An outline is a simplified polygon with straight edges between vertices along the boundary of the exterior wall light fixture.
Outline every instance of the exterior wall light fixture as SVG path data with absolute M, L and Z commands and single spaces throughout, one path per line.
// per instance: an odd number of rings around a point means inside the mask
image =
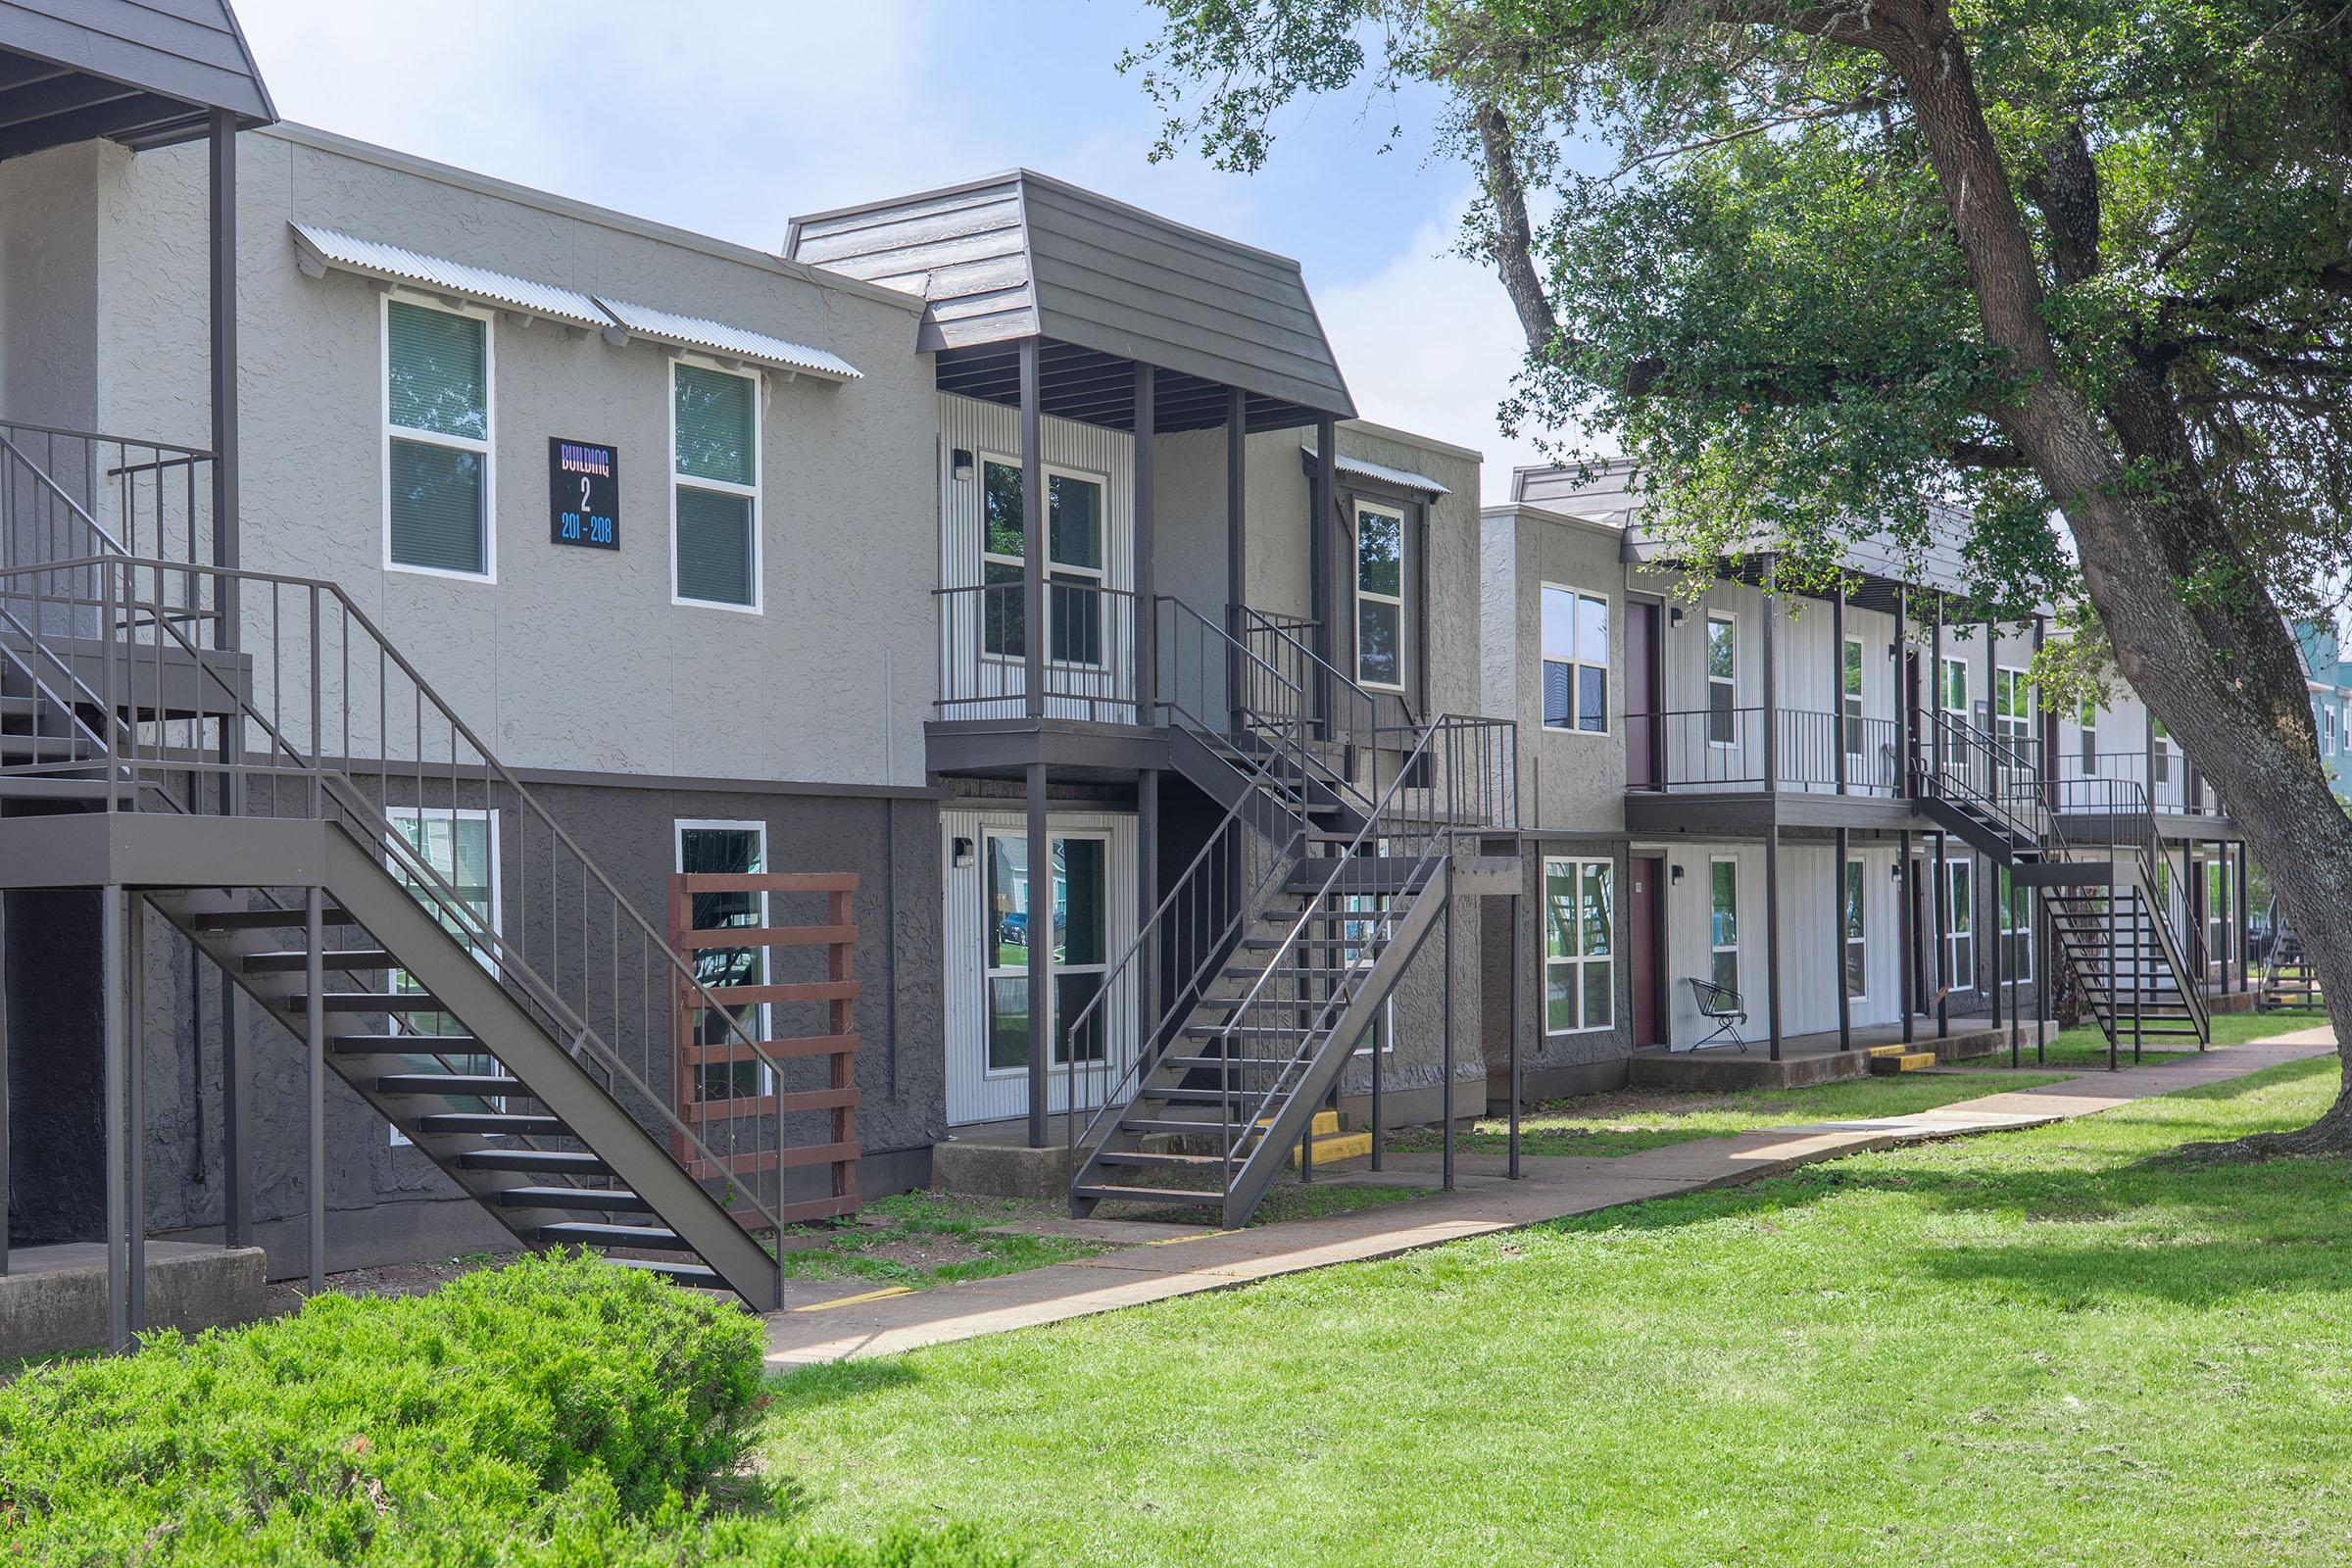
M 974 473 L 974 461 L 972 451 L 958 448 L 952 451 L 952 469 L 954 478 L 958 482 L 970 482 Z

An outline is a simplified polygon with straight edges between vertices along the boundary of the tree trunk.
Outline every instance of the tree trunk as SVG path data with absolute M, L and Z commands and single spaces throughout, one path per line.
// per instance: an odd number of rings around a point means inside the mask
M 2336 804 L 2320 768 L 2305 687 L 2290 636 L 2210 496 L 2161 379 L 2136 366 L 2127 368 L 2104 412 L 2128 459 L 2164 476 L 2166 488 L 2146 494 L 2128 480 L 2098 418 L 2063 378 L 2043 318 L 2039 269 L 1979 101 L 1968 53 L 1947 20 L 1931 16 L 1916 45 L 1882 48 L 1907 84 L 1962 249 L 1987 338 L 2031 377 L 2021 401 L 1996 416 L 2065 516 L 2078 547 L 2085 585 L 2125 677 L 2184 747 L 2232 812 L 2303 938 L 2335 1022 L 2339 1054 L 2352 1065 L 2352 1018 L 2334 1012 L 2337 998 L 2352 999 L 2352 927 L 2343 919 L 2341 893 L 2352 886 L 2352 821 Z M 2337 1100 L 2319 1121 L 2295 1133 L 2249 1138 L 2228 1148 L 2234 1154 L 2352 1151 L 2352 1087 L 2339 1087 Z M 2233 569 L 2240 587 L 2230 599 L 2191 605 L 2180 583 L 2217 566 Z

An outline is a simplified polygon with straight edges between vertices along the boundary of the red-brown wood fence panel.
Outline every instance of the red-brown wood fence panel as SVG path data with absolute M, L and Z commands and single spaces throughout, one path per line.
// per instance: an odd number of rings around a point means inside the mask
M 859 984 L 854 973 L 856 874 L 850 873 L 673 873 L 668 901 L 671 943 L 691 966 L 708 955 L 759 953 L 761 983 L 709 985 L 710 994 L 729 1008 L 751 1008 L 752 1031 L 777 1071 L 772 1083 L 755 1077 L 748 1095 L 742 1072 L 732 1071 L 758 1059 L 753 1050 L 724 1028 L 705 1028 L 700 1004 L 690 1004 L 682 982 L 677 1005 L 674 1091 L 679 1117 L 697 1128 L 724 1124 L 727 1138 L 704 1138 L 713 1156 L 691 1155 L 681 1142 L 675 1152 L 699 1179 L 722 1172 L 760 1197 L 785 1224 L 849 1214 L 859 1206 L 855 1175 L 861 1149 L 855 1124 L 859 1093 L 854 1079 Z M 696 894 L 761 894 L 766 924 L 696 928 L 693 922 Z M 785 1202 L 786 1171 L 830 1165 L 830 1196 Z M 775 923 L 785 899 L 822 899 L 822 921 L 802 925 Z M 817 1141 L 796 1141 L 789 1119 L 821 1113 Z M 816 1033 L 789 1033 L 775 1021 L 784 1015 L 824 1020 Z M 826 1066 L 799 1083 L 796 1063 L 820 1059 Z M 767 1129 L 765 1136 L 744 1137 L 747 1119 Z M 776 1030 L 771 1039 L 759 1026 L 763 1018 Z

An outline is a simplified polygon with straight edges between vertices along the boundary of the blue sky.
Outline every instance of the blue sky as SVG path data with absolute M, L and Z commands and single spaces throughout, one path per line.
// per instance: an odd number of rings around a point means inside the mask
M 395 19 L 375 7 L 298 0 L 237 0 L 238 15 L 285 118 L 744 243 L 776 248 L 791 215 L 1026 164 L 1183 220 L 1298 258 L 1363 415 L 1483 450 L 1490 498 L 1504 490 L 1511 463 L 1535 461 L 1527 444 L 1504 441 L 1493 418 L 1520 352 L 1509 305 L 1491 273 L 1445 254 L 1472 182 L 1466 169 L 1428 157 L 1434 98 L 1392 100 L 1369 92 L 1312 103 L 1285 119 L 1270 169 L 1251 178 L 1220 173 L 1192 153 L 1156 167 L 1147 160 L 1158 120 L 1138 82 L 1114 70 L 1121 51 L 1153 35 L 1158 13 L 1129 0 L 698 0 L 657 5 L 601 0 L 553 7 L 503 0 L 405 0 Z

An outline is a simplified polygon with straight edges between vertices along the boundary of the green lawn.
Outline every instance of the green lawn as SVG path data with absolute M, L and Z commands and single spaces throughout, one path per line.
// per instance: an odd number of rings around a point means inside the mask
M 2328 1020 L 2324 1013 L 2230 1013 L 2211 1016 L 2211 1042 L 2217 1047 L 2240 1044 L 2281 1033 L 2325 1026 Z M 2105 1068 L 2108 1057 L 2105 1036 L 2094 1026 L 2061 1032 L 2046 1047 L 2048 1065 Z M 2196 1055 L 2193 1048 L 2185 1053 L 2146 1052 L 2142 1061 L 2161 1065 Z M 2030 1067 L 2034 1064 L 2034 1054 L 2030 1045 L 2023 1050 L 2023 1062 Z M 2129 1048 L 2118 1053 L 2120 1065 L 2132 1065 Z
M 773 1382 L 761 1451 L 814 1525 L 859 1530 L 909 1517 L 963 1521 L 1047 1562 L 1364 1564 L 2352 1564 L 2352 1220 L 2344 1160 L 2183 1169 L 2139 1163 L 2180 1142 L 2303 1122 L 2327 1103 L 2337 1067 L 2323 1057 L 2060 1126 L 1851 1157 L 1752 1186 L 1642 1204 L 1542 1228 L 895 1358 L 807 1370 Z
M 1522 1149 L 1528 1153 L 1610 1157 L 1677 1143 L 1773 1127 L 1832 1120 L 1873 1119 L 1920 1112 L 1959 1101 L 2060 1081 L 2071 1074 L 1999 1071 L 1917 1074 L 1854 1079 L 1793 1089 L 1757 1090 L 1706 1095 L 1632 1090 L 1544 1102 L 1522 1110 Z M 1507 1150 L 1507 1120 L 1491 1116 L 1457 1139 L 1458 1151 L 1499 1154 Z M 1433 1151 L 1442 1147 L 1441 1135 L 1429 1129 L 1410 1129 L 1394 1136 L 1389 1147 L 1408 1151 Z

